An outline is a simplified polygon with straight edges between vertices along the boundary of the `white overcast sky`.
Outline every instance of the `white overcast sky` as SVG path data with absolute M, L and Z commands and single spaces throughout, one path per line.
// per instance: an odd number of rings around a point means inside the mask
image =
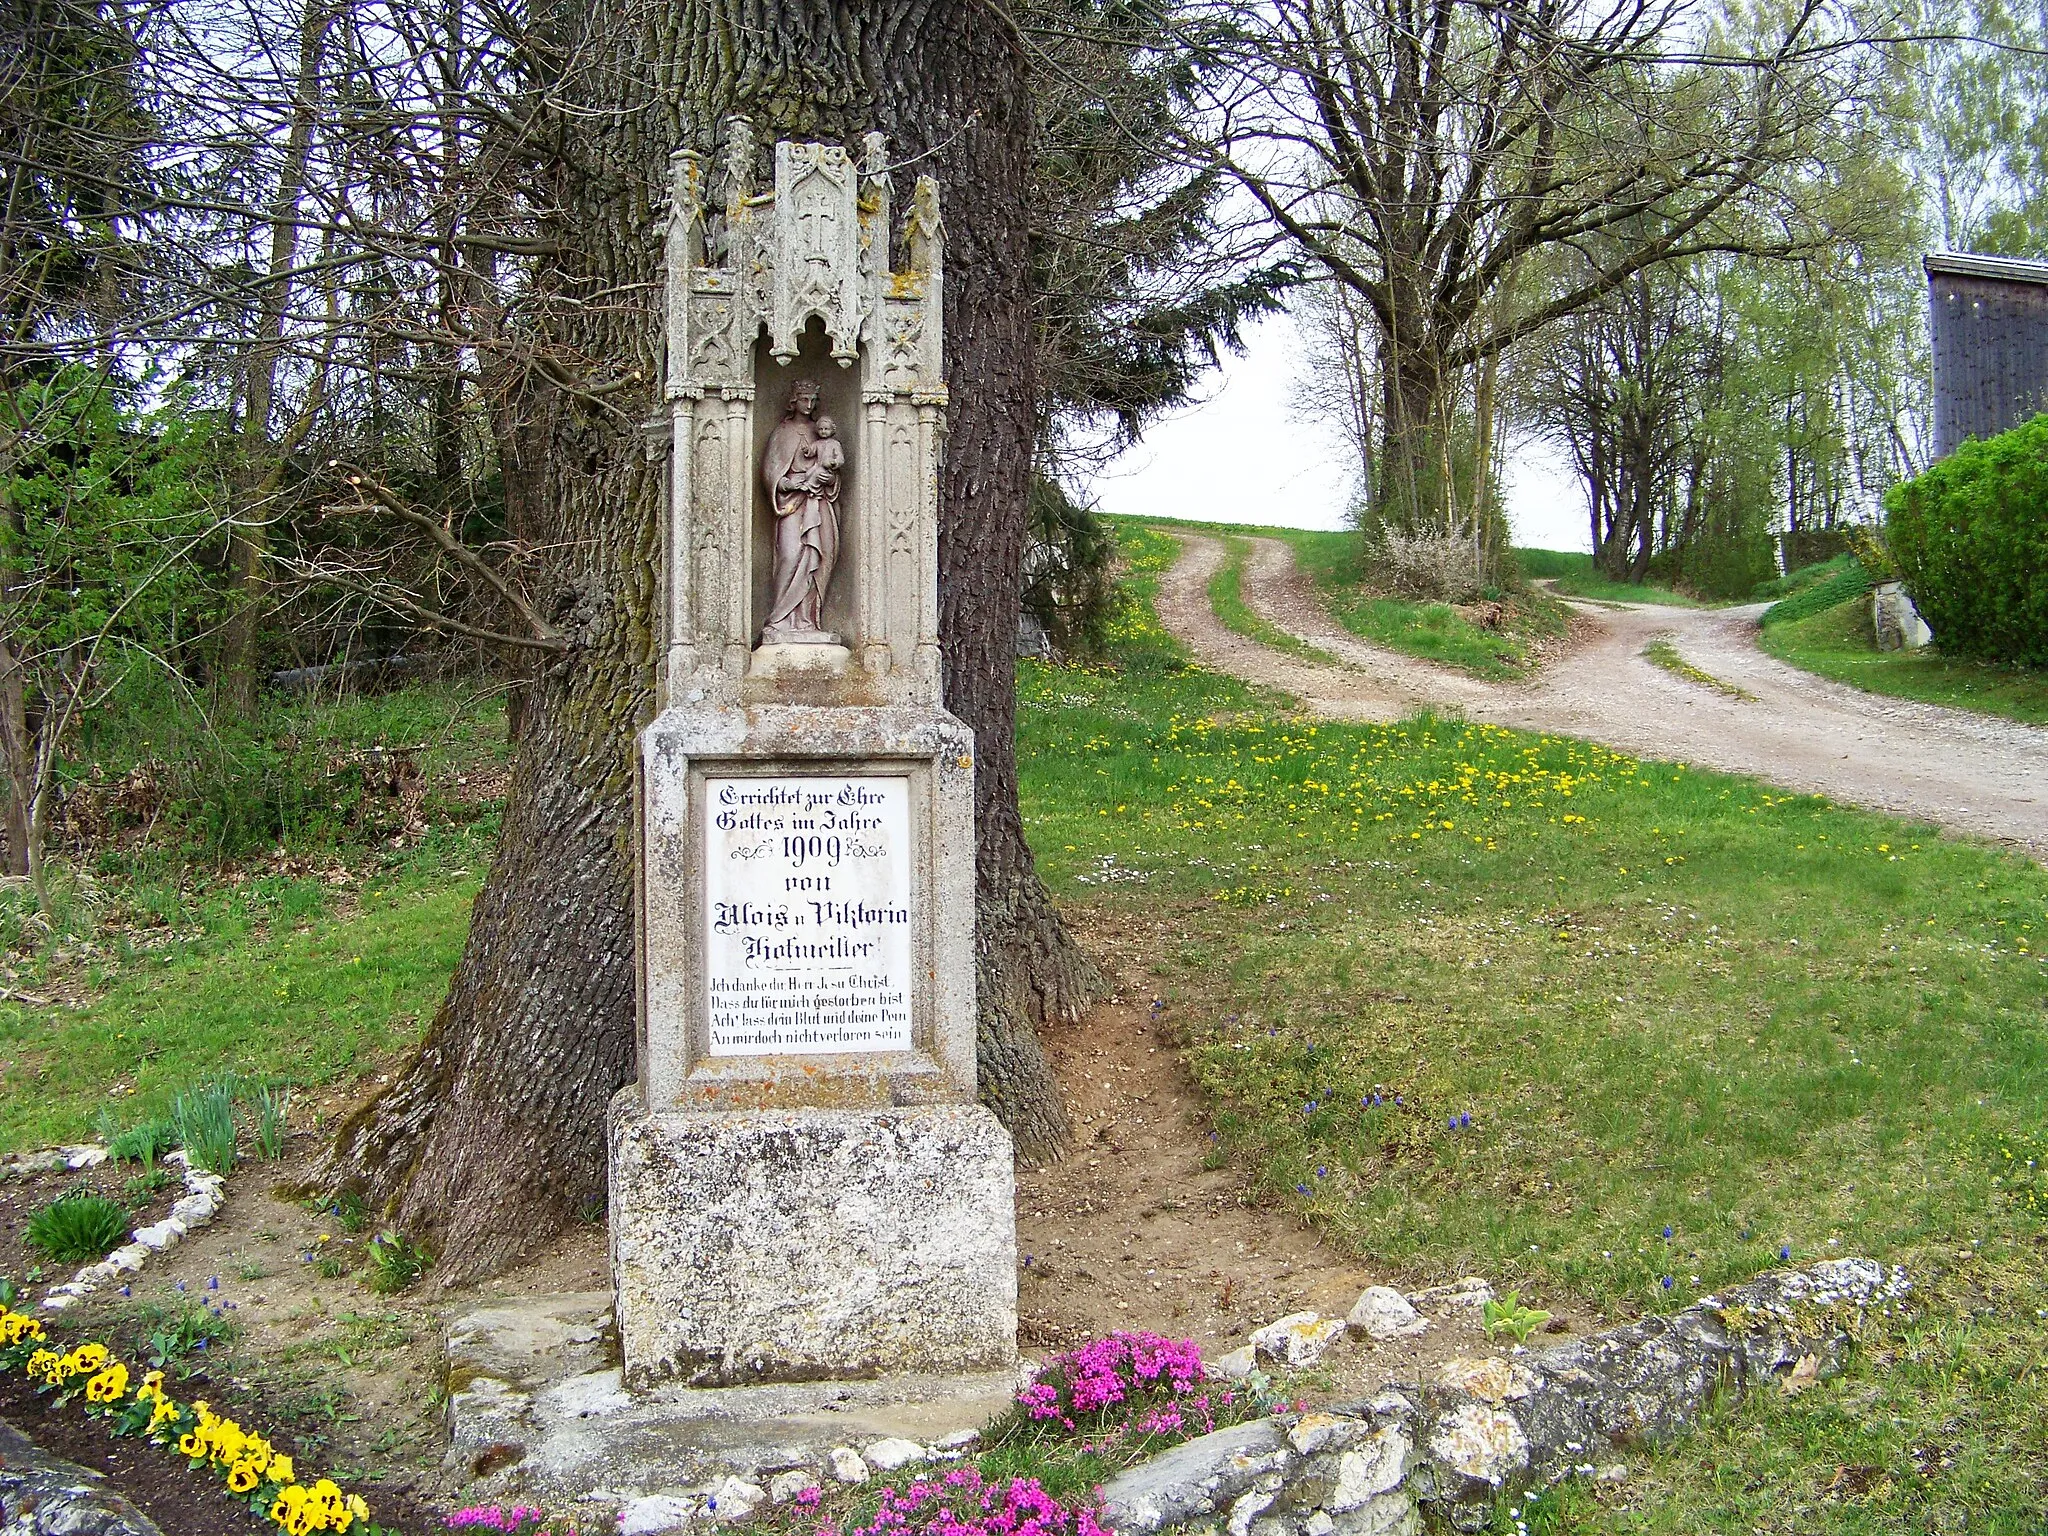
M 1146 438 L 1096 478 L 1091 488 L 1102 511 L 1120 514 L 1328 529 L 1343 527 L 1350 482 L 1334 438 L 1318 423 L 1298 419 L 1296 333 L 1292 320 L 1279 315 L 1248 330 L 1247 351 L 1204 380 L 1202 402 L 1154 424 Z M 1509 442 L 1503 464 L 1507 508 L 1517 546 L 1584 551 L 1590 549 L 1583 490 L 1553 446 Z

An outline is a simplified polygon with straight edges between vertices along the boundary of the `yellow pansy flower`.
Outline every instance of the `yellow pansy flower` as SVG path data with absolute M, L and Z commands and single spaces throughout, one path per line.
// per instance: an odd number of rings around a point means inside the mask
M 275 1483 L 288 1486 L 295 1482 L 295 1473 L 292 1458 L 286 1454 L 272 1454 L 268 1468 L 268 1476 Z
M 110 1403 L 117 1401 L 127 1392 L 128 1372 L 126 1365 L 116 1362 L 100 1372 L 89 1381 L 85 1391 L 89 1402 Z
M 257 1470 L 246 1460 L 239 1460 L 234 1463 L 227 1477 L 227 1487 L 232 1493 L 240 1494 L 252 1491 L 260 1480 Z

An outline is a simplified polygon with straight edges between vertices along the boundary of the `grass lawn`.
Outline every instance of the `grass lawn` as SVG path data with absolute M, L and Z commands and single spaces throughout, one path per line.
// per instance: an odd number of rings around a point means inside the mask
M 2048 873 L 2004 852 L 1748 781 L 1630 759 L 1586 743 L 1426 718 L 1384 727 L 1319 725 L 1285 714 L 1282 701 L 1189 666 L 1142 613 L 1125 628 L 1118 673 L 1025 668 L 1020 693 L 1025 805 L 1044 873 L 1081 922 L 1153 935 L 1150 987 L 1170 1001 L 1220 1143 L 1262 1193 L 1379 1267 L 1420 1279 L 1478 1270 L 1532 1294 L 1574 1294 L 1615 1319 L 1673 1307 L 1780 1262 L 1859 1252 L 1909 1264 L 1926 1294 L 1923 1318 L 1894 1339 L 1873 1339 L 1850 1375 L 1792 1400 L 1747 1406 L 1647 1464 L 1629 1484 L 1568 1495 L 1585 1507 L 1559 1530 L 1680 1531 L 2037 1530 L 2048 1479 L 2040 1310 L 2048 1308 L 2039 1159 L 2048 1156 Z M 1132 541 L 1139 586 L 1172 556 L 1155 534 Z
M 1766 625 L 1761 632 L 1762 649 L 1794 666 L 1877 693 L 1987 713 L 2036 724 L 2048 724 L 2048 675 L 1943 657 L 1929 650 L 1884 652 L 1874 647 L 1868 598 L 1858 597 L 1809 616 Z
M 1328 610 L 1340 624 L 1366 640 L 1490 680 L 1509 680 L 1528 675 L 1537 662 L 1532 640 L 1563 635 L 1567 624 L 1562 606 L 1541 594 L 1506 599 L 1507 622 L 1499 631 L 1480 628 L 1452 605 L 1383 596 L 1361 590 L 1360 541 L 1355 533 L 1275 530 L 1293 549 L 1299 565 L 1319 587 Z
M 1715 606 L 1669 588 L 1651 583 L 1616 582 L 1596 573 L 1590 553 L 1516 548 L 1514 553 L 1528 580 L 1550 580 L 1556 593 L 1593 600 L 1685 607 Z

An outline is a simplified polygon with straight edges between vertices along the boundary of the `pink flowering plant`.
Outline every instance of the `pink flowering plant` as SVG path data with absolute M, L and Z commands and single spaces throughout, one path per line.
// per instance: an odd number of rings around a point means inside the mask
M 990 1480 L 973 1466 L 962 1466 L 937 1475 L 921 1477 L 900 1488 L 884 1488 L 868 1517 L 842 1525 L 828 1517 L 818 1525 L 816 1536 L 1111 1536 L 1098 1521 L 1092 1502 L 1065 1503 L 1049 1494 L 1036 1478 L 1015 1476 Z
M 1077 1451 L 1125 1465 L 1167 1443 L 1205 1433 L 1244 1416 L 1237 1393 L 1211 1385 L 1197 1344 L 1143 1331 L 1119 1331 L 1050 1360 L 1034 1382 L 1017 1395 L 1015 1413 L 990 1436 L 994 1444 L 1078 1438 Z

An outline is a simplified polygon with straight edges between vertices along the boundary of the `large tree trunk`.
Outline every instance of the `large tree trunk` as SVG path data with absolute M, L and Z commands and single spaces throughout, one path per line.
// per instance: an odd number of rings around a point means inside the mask
M 977 0 L 644 0 L 633 7 L 564 7 L 535 43 L 536 107 L 554 153 L 543 233 L 564 249 L 545 276 L 553 366 L 534 371 L 505 457 L 516 534 L 566 553 L 551 613 L 575 649 L 527 680 L 503 844 L 475 911 L 466 955 L 419 1054 L 382 1096 L 343 1123 L 323 1181 L 362 1189 L 394 1223 L 437 1246 L 442 1283 L 455 1283 L 506 1264 L 603 1200 L 605 1103 L 633 1072 L 632 737 L 651 714 L 664 473 L 648 460 L 637 424 L 657 411 L 662 269 L 655 208 L 669 151 L 687 145 L 715 155 L 730 115 L 752 118 L 765 156 L 776 137 L 821 137 L 854 144 L 869 127 L 886 132 L 904 184 L 926 170 L 939 179 L 947 225 L 946 374 L 952 400 L 941 500 L 941 624 L 948 705 L 976 731 L 983 1091 L 1031 1158 L 1057 1155 L 1067 1128 L 1032 1020 L 1081 1010 L 1099 979 L 1060 929 L 1024 844 L 1014 761 L 1014 642 L 1033 416 L 1025 195 L 1031 143 L 1022 51 L 1002 12 Z M 640 382 L 596 400 L 557 387 L 562 373 L 606 381 L 633 372 Z M 573 78 L 548 77 L 548 58 L 577 60 Z

